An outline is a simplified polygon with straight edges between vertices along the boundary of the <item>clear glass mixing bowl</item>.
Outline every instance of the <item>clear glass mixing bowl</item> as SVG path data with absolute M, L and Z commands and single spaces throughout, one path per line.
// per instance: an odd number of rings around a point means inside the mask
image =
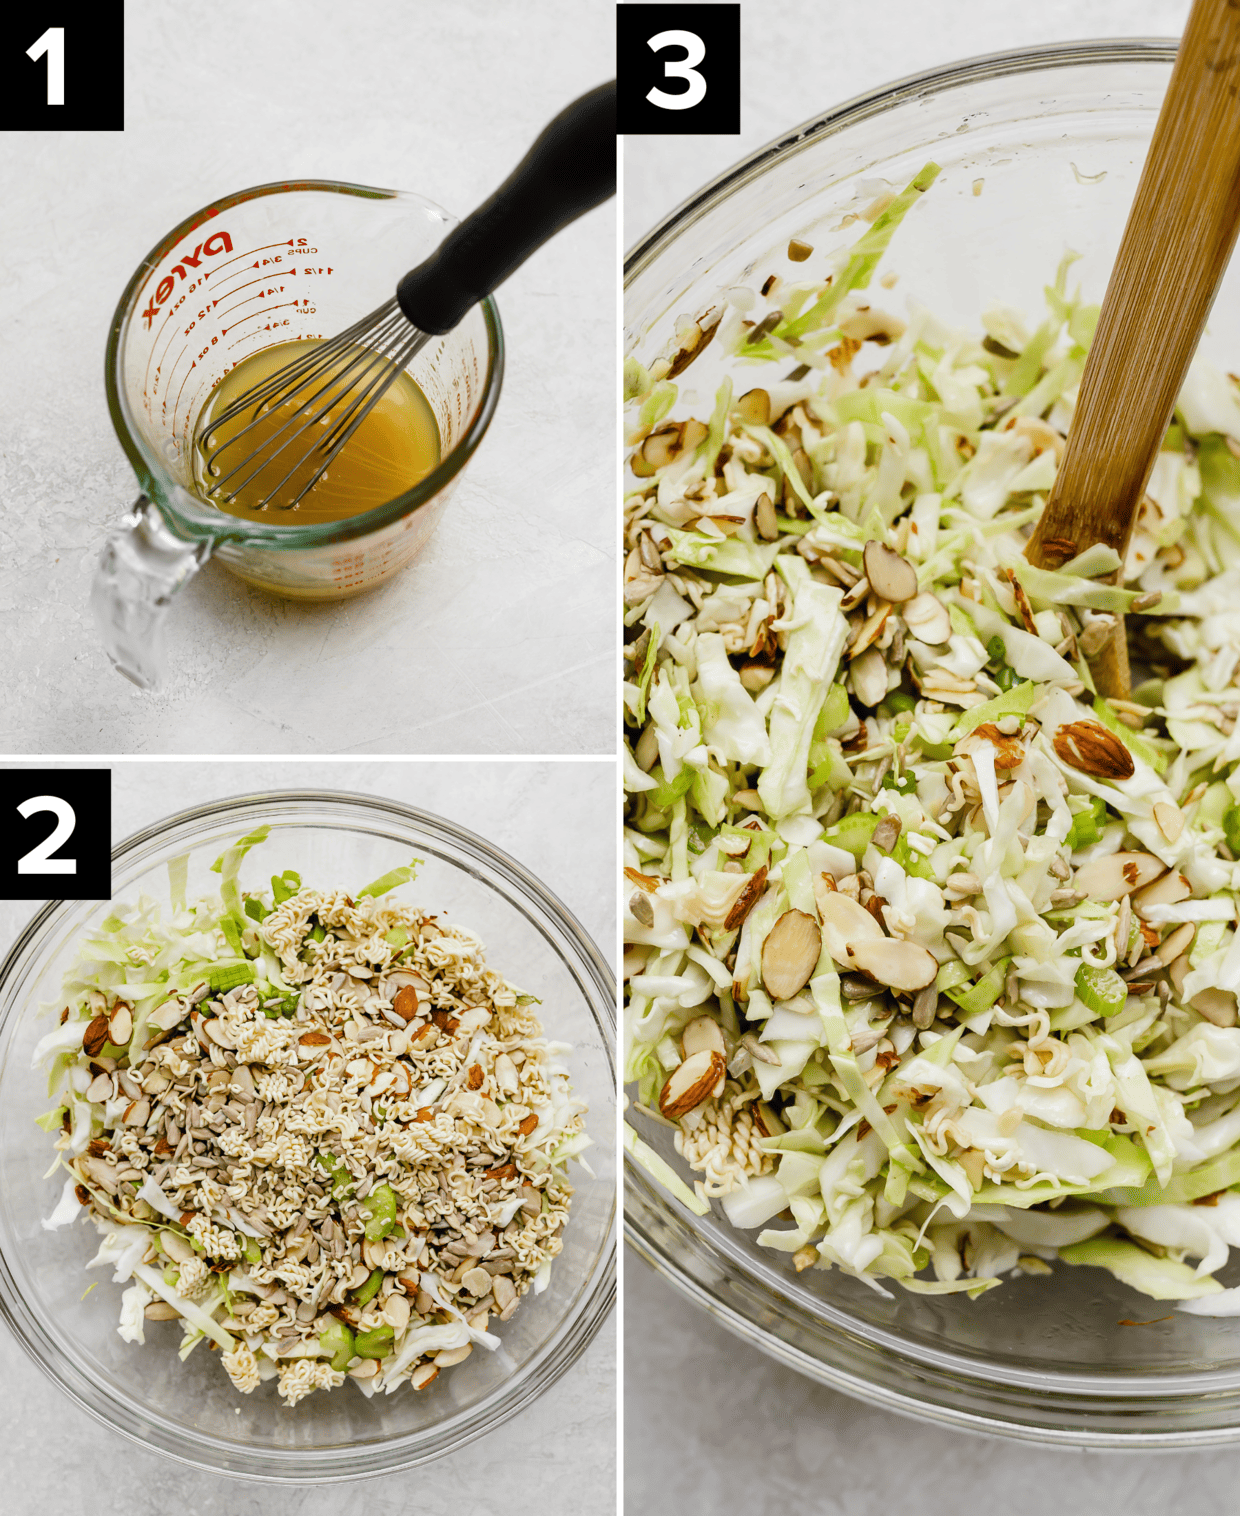
M 34 1360 L 85 1410 L 123 1434 L 187 1463 L 248 1478 L 317 1483 L 388 1473 L 427 1461 L 461 1446 L 518 1412 L 570 1367 L 604 1322 L 613 1301 L 615 1185 L 614 978 L 598 950 L 561 902 L 516 862 L 460 826 L 402 805 L 362 795 L 285 790 L 218 802 L 172 816 L 126 839 L 113 853 L 113 898 L 132 901 L 141 891 L 168 902 L 167 860 L 188 852 L 190 898 L 219 888 L 208 867 L 230 841 L 267 822 L 271 836 L 244 859 L 241 887 L 256 887 L 273 873 L 294 867 L 305 880 L 355 888 L 416 856 L 424 860 L 416 880 L 397 893 L 480 933 L 492 967 L 543 1001 L 539 1011 L 549 1036 L 570 1043 L 574 1087 L 589 1100 L 590 1174 L 575 1164 L 572 1214 L 545 1293 L 527 1298 L 500 1331 L 504 1344 L 495 1352 L 476 1352 L 420 1393 L 407 1389 L 368 1400 L 347 1386 L 286 1408 L 271 1382 L 240 1398 L 213 1356 L 200 1348 L 181 1365 L 177 1324 L 147 1323 L 146 1346 L 128 1345 L 116 1333 L 120 1290 L 106 1271 L 82 1272 L 99 1241 L 86 1222 L 49 1233 L 40 1224 L 60 1194 L 62 1177 L 46 1178 L 52 1142 L 33 1120 L 48 1104 L 44 1074 L 31 1072 L 31 1050 L 51 1022 L 36 1017 L 38 1003 L 56 999 L 76 938 L 108 915 L 107 902 L 50 902 L 30 921 L 0 970 L 0 1313 Z
M 729 286 L 789 270 L 783 249 L 794 234 L 823 251 L 855 239 L 864 222 L 840 230 L 841 213 L 859 208 L 858 181 L 882 178 L 902 187 L 929 158 L 944 170 L 898 231 L 883 266 L 901 274 L 895 290 L 873 289 L 875 302 L 898 311 L 906 294 L 945 319 L 976 330 L 982 307 L 997 298 L 1041 320 L 1042 293 L 1066 247 L 1082 254 L 1071 273 L 1089 299 L 1101 299 L 1173 61 L 1173 43 L 1125 41 L 1056 46 L 964 62 L 903 81 L 811 120 L 738 165 L 674 212 L 632 251 L 626 263 L 626 350 L 648 364 L 664 348 L 680 315 L 695 316 Z M 627 1240 L 667 1279 L 738 1335 L 814 1379 L 873 1403 L 953 1426 L 1041 1441 L 1100 1447 L 1207 1445 L 1240 1441 L 1240 1321 L 1189 1316 L 1128 1290 L 1100 1270 L 1060 1268 L 1053 1279 L 1021 1277 L 973 1302 L 962 1296 L 883 1298 L 838 1271 L 795 1274 L 789 1261 L 728 1226 L 717 1204 L 699 1220 L 628 1162 L 625 1175 Z M 1218 298 L 1202 347 L 1223 369 L 1240 369 L 1240 267 L 1233 266 Z M 706 411 L 723 370 L 711 348 L 683 374 L 677 418 Z M 665 1130 L 635 1117 L 646 1139 L 679 1167 Z

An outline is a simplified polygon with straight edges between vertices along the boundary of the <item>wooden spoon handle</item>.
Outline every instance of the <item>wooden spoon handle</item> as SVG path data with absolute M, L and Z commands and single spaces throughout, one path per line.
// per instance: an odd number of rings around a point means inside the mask
M 1232 252 L 1240 222 L 1240 0 L 1194 0 L 1100 314 L 1065 451 L 1048 504 L 1026 550 L 1029 560 L 1052 569 L 1096 542 L 1109 545 L 1124 557 L 1144 490 L 1216 292 Z

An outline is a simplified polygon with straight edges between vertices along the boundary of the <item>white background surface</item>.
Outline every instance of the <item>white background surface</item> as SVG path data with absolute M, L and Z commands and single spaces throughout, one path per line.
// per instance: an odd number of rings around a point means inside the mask
M 1030 1516 L 1069 1511 L 1147 1516 L 1190 1507 L 1197 1516 L 1235 1513 L 1240 1453 L 1209 1451 L 1136 1457 L 1039 1449 L 937 1429 L 867 1407 L 813 1384 L 730 1336 L 627 1252 L 625 1260 L 625 1509 L 633 1516 L 669 1510 L 687 1516 L 743 1511 L 744 1516 L 861 1516 L 911 1509 L 928 1516 L 975 1512 Z M 1031 43 L 1100 36 L 1179 34 L 1189 6 L 1184 0 L 1041 0 L 1036 6 L 995 0 L 747 0 L 742 9 L 743 130 L 741 137 L 628 138 L 624 160 L 626 246 L 707 180 L 799 121 L 890 80 L 942 63 Z
M 614 71 L 614 20 L 604 0 L 468 0 L 448 5 L 369 0 L 343 7 L 328 0 L 215 0 L 208 6 L 133 0 L 126 6 L 127 97 L 125 133 L 6 133 L 0 160 L 0 627 L 5 653 L 0 752 L 608 753 L 614 749 L 615 201 L 595 210 L 541 250 L 498 292 L 509 357 L 497 417 L 422 558 L 389 583 L 354 601 L 307 606 L 267 597 L 211 564 L 179 596 L 169 624 L 173 681 L 165 694 L 140 694 L 108 666 L 90 621 L 87 593 L 103 539 L 138 491 L 106 411 L 102 365 L 111 312 L 134 269 L 169 228 L 222 194 L 286 177 L 332 178 L 420 192 L 462 217 L 498 186 L 553 114 Z
M 577 1363 L 533 1405 L 479 1442 L 414 1472 L 346 1485 L 281 1490 L 187 1470 L 122 1438 L 81 1413 L 32 1363 L 9 1332 L 0 1328 L 0 1507 L 5 1516 L 115 1516 L 363 1516 L 441 1516 L 606 1516 L 615 1509 L 615 1318 L 613 1313 Z M 610 962 L 615 960 L 615 774 L 613 762 L 511 763 L 383 762 L 135 762 L 113 765 L 113 837 L 118 840 L 142 826 L 197 802 L 269 788 L 321 787 L 378 794 L 440 814 L 486 837 L 537 875 L 574 913 Z M 27 902 L 0 902 L 0 951 L 6 951 L 35 908 Z

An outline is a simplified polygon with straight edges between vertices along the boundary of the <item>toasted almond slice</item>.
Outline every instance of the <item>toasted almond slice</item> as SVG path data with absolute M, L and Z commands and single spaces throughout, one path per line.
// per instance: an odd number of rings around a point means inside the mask
M 184 1020 L 189 1008 L 182 1002 L 176 999 L 169 999 L 148 1016 L 147 1026 L 163 1031 L 171 1030 Z
M 872 540 L 866 543 L 863 554 L 865 573 L 875 593 L 884 599 L 896 604 L 905 602 L 918 595 L 917 572 L 900 554 L 883 542 Z
M 657 469 L 671 462 L 680 450 L 682 428 L 679 423 L 668 423 L 649 435 L 642 446 L 641 455 L 644 462 L 653 468 Z
M 711 1096 L 719 1082 L 727 1074 L 723 1056 L 713 1049 L 705 1048 L 687 1058 L 674 1070 L 664 1086 L 659 1099 L 659 1112 L 669 1120 L 677 1120 Z
M 829 873 L 814 873 L 812 880 L 813 890 L 820 917 L 825 920 L 826 910 L 823 903 L 826 896 L 834 892 L 836 888 L 833 876 Z
M 123 1117 L 123 1125 L 137 1127 L 144 1126 L 150 1117 L 150 1101 L 144 1097 L 132 1102 L 127 1108 Z
M 771 414 L 770 394 L 765 389 L 755 388 L 742 395 L 736 403 L 736 410 L 744 421 L 752 425 L 766 426 L 770 424 Z
M 1199 992 L 1191 1001 L 1191 1006 L 1208 1021 L 1217 1026 L 1224 1027 L 1235 1027 L 1237 1023 L 1237 997 L 1231 992 L 1212 987 L 1208 987 Z
M 755 526 L 760 536 L 767 541 L 775 541 L 779 535 L 779 528 L 774 504 L 770 495 L 764 491 L 757 499 L 754 511 Z
M 159 1321 L 178 1319 L 180 1314 L 176 1307 L 163 1300 L 156 1300 L 147 1305 L 144 1310 L 144 1317 L 149 1320 Z
M 85 1093 L 87 1100 L 93 1103 L 102 1103 L 113 1097 L 114 1087 L 111 1075 L 105 1072 L 98 1075 L 92 1080 Z
M 108 1018 L 103 1015 L 98 1015 L 91 1020 L 84 1030 L 82 1043 L 83 1049 L 88 1056 L 93 1057 L 101 1052 L 108 1039 Z
M 732 931 L 738 929 L 743 923 L 753 906 L 760 897 L 765 886 L 768 870 L 767 865 L 762 865 L 751 875 L 734 902 L 724 922 L 724 931 Z
M 726 1057 L 726 1044 L 719 1024 L 710 1015 L 703 1015 L 692 1020 L 685 1026 L 682 1036 L 682 1044 L 683 1054 L 686 1059 L 696 1053 L 705 1050 L 715 1051 L 721 1056 Z
M 1171 871 L 1150 884 L 1135 891 L 1132 896 L 1132 905 L 1139 915 L 1144 915 L 1151 906 L 1175 904 L 1192 897 L 1192 886 L 1182 873 Z
M 1186 952 L 1194 937 L 1196 928 L 1194 923 L 1188 922 L 1182 924 L 1173 931 L 1158 948 L 1153 956 L 1158 963 L 1164 966 L 1169 965 Z
M 684 423 L 680 445 L 680 451 L 694 451 L 708 435 L 708 426 L 699 420 L 692 418 Z
M 392 1007 L 393 1011 L 407 1023 L 413 1020 L 418 1015 L 419 1001 L 417 992 L 411 984 L 401 985 L 395 994 Z
M 131 1008 L 124 1002 L 118 1002 L 113 1010 L 108 1023 L 109 1030 L 108 1041 L 117 1048 L 127 1046 L 132 1036 L 133 1023 Z
M 945 644 L 951 637 L 951 625 L 949 613 L 936 596 L 929 592 L 921 592 L 905 602 L 901 608 L 901 614 L 908 629 L 917 640 L 935 646 Z
M 439 1374 L 439 1369 L 432 1363 L 424 1363 L 414 1370 L 409 1379 L 410 1387 L 416 1391 L 426 1388 Z
M 875 611 L 866 618 L 849 649 L 849 657 L 854 661 L 871 647 L 881 635 L 892 610 L 891 604 L 881 600 Z
M 1183 813 L 1176 807 L 1165 802 L 1156 802 L 1152 808 L 1154 820 L 1169 843 L 1174 843 L 1182 832 L 1184 821 Z
M 851 962 L 879 983 L 905 993 L 912 993 L 931 985 L 937 976 L 939 965 L 931 952 L 917 944 L 893 938 L 878 937 L 864 939 L 850 944 L 848 950 Z
M 312 1047 L 329 1045 L 331 1041 L 330 1035 L 322 1032 L 312 1031 L 299 1036 L 299 1045 Z
M 1077 870 L 1073 880 L 1073 887 L 1093 899 L 1117 900 L 1128 895 L 1159 878 L 1166 870 L 1165 865 L 1153 855 L 1135 852 L 1118 852 L 1095 860 Z
M 1082 772 L 1109 780 L 1123 780 L 1133 777 L 1135 766 L 1131 752 L 1122 740 L 1107 728 L 1095 721 L 1077 721 L 1063 724 L 1054 733 L 1053 746 L 1056 754 L 1065 763 Z
M 859 656 L 853 659 L 850 666 L 854 693 L 861 705 L 872 709 L 884 699 L 888 691 L 888 673 L 886 661 L 881 651 L 870 646 Z
M 847 967 L 852 964 L 848 951 L 849 946 L 870 938 L 881 938 L 883 934 L 881 927 L 872 915 L 851 896 L 836 890 L 819 899 L 818 904 L 822 914 L 825 943 L 832 959 L 841 966 Z
M 762 950 L 762 978 L 768 993 L 776 1000 L 786 1000 L 797 994 L 809 980 L 820 956 L 822 940 L 820 925 L 811 915 L 792 908 L 781 915 L 765 939 Z

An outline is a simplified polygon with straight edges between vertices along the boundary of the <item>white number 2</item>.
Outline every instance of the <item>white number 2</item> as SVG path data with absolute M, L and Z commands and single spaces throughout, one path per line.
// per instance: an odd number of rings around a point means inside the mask
M 28 56 L 35 61 L 47 54 L 47 105 L 64 105 L 64 71 L 65 49 L 63 27 L 49 27 L 27 50 Z
M 76 819 L 72 806 L 58 796 L 40 795 L 26 800 L 16 807 L 23 819 L 44 811 L 52 812 L 58 819 L 58 824 L 49 837 L 17 861 L 18 874 L 76 874 L 77 859 L 52 858 L 51 854 L 68 841 L 74 830 Z
M 665 48 L 675 46 L 685 49 L 686 56 L 680 60 L 663 62 L 665 78 L 679 78 L 687 81 L 689 87 L 682 92 L 672 94 L 656 88 L 650 90 L 645 98 L 658 108 L 672 110 L 690 109 L 700 103 L 707 91 L 706 79 L 695 67 L 705 59 L 706 48 L 698 34 L 684 30 L 666 30 L 650 38 L 647 44 L 656 54 Z

